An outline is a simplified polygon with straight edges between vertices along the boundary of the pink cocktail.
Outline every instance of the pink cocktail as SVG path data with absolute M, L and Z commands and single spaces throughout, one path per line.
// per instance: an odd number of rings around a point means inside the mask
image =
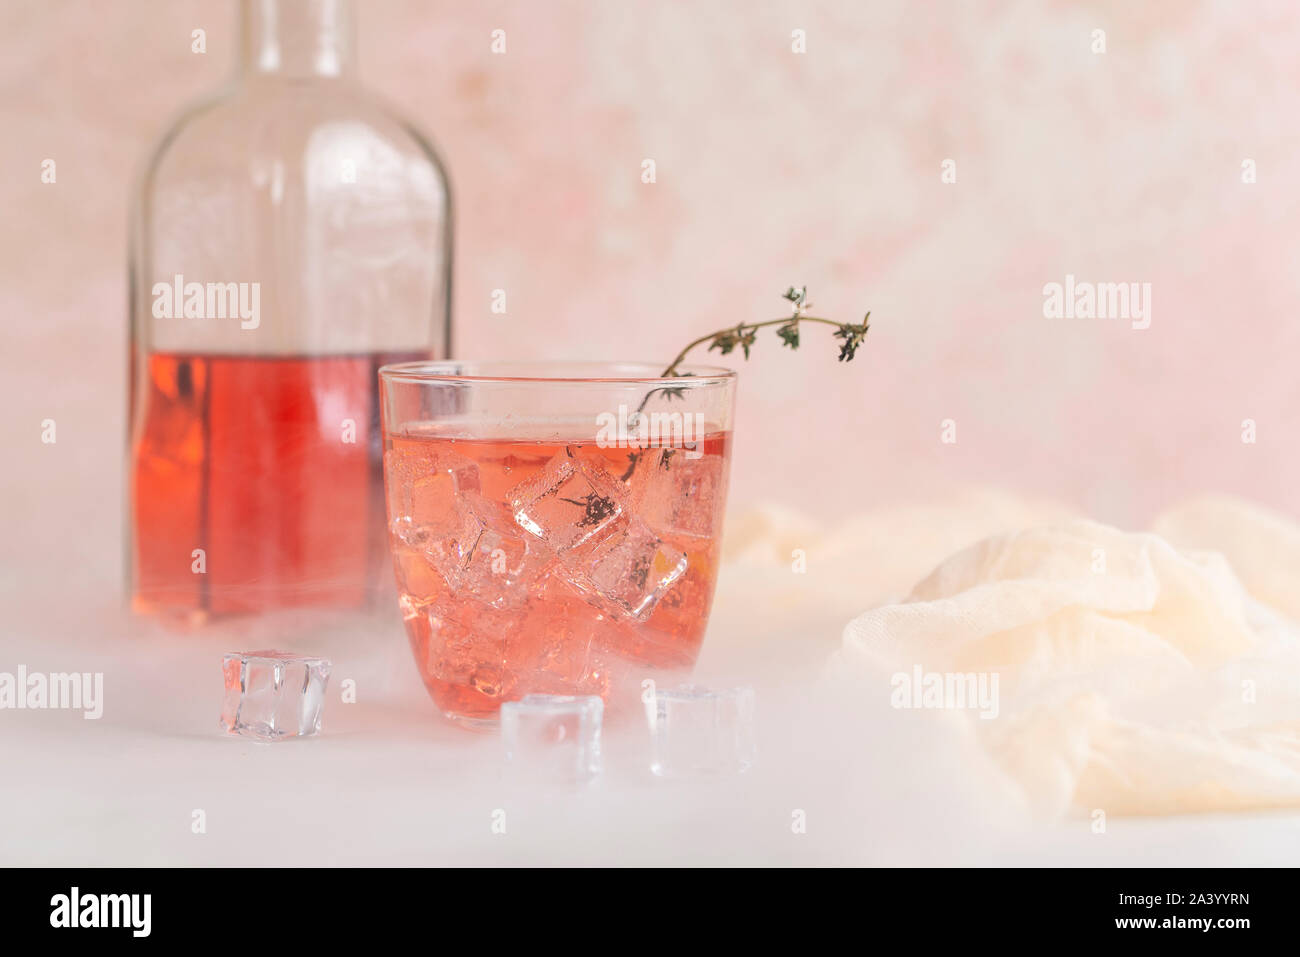
M 650 369 L 617 365 L 437 362 L 390 366 L 381 371 L 385 440 L 384 467 L 390 534 L 404 620 L 422 678 L 438 706 L 450 717 L 474 726 L 494 722 L 501 703 L 531 693 L 608 695 L 653 675 L 690 670 L 700 650 L 716 578 L 729 462 L 734 373 L 705 368 L 686 378 L 658 379 Z

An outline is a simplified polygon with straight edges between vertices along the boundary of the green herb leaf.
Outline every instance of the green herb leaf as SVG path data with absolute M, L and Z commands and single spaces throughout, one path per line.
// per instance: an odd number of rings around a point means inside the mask
M 729 331 L 719 333 L 715 336 L 707 351 L 719 350 L 721 354 L 726 355 L 732 352 L 736 347 L 738 340 L 734 333 Z
M 869 312 L 861 324 L 841 324 L 833 336 L 842 340 L 839 356 L 839 361 L 851 361 L 855 356 L 857 350 L 864 340 L 868 330 L 868 322 L 870 314 Z
M 790 286 L 781 296 L 793 305 L 793 315 L 787 318 L 771 320 L 750 324 L 740 323 L 735 328 L 722 330 L 700 337 L 686 346 L 663 372 L 663 377 L 676 377 L 682 375 L 677 369 L 693 348 L 708 343 L 708 351 L 716 350 L 727 356 L 739 347 L 748 360 L 751 348 L 755 344 L 757 329 L 776 325 L 776 331 L 784 346 L 797 350 L 801 344 L 800 325 L 805 322 L 832 326 L 836 329 L 834 336 L 841 340 L 839 361 L 851 361 L 867 335 L 870 312 L 860 324 L 843 323 L 819 317 L 808 316 L 804 314 L 810 303 L 806 286 Z M 668 389 L 650 391 L 662 391 L 669 393 Z
M 745 358 L 748 359 L 750 354 L 750 348 L 754 344 L 756 337 L 756 327 L 745 327 L 744 324 L 739 324 L 736 331 L 738 340 L 743 350 Z

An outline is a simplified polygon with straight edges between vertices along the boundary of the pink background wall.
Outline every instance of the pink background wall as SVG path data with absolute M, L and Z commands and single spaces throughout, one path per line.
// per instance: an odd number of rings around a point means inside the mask
M 932 498 L 975 483 L 1061 500 L 1111 522 L 1140 527 L 1173 499 L 1205 489 L 1235 492 L 1299 516 L 1300 329 L 1295 319 L 1300 257 L 1300 11 L 1289 3 L 1080 3 L 428 2 L 360 2 L 360 75 L 435 138 L 450 166 L 459 207 L 456 323 L 461 356 L 669 359 L 687 339 L 720 326 L 781 316 L 786 284 L 808 283 L 819 315 L 855 320 L 870 307 L 873 330 L 857 362 L 840 366 L 820 329 L 793 355 L 768 332 L 742 375 L 732 504 L 776 501 L 827 516 L 875 503 Z M 180 106 L 223 81 L 233 65 L 233 2 L 7 0 L 0 9 L 0 206 L 4 211 L 0 310 L 3 314 L 4 578 L 12 590 L 19 568 L 56 576 L 87 552 L 116 560 L 119 544 L 126 338 L 125 246 L 127 185 L 148 144 Z M 1151 328 L 1134 331 L 1125 320 L 1044 319 L 1042 287 L 1071 273 L 1081 280 L 1152 283 Z M 58 420 L 59 444 L 40 445 L 40 420 Z M 508 315 L 491 314 L 492 289 L 507 289 Z M 40 183 L 42 159 L 58 161 L 58 184 Z M 189 51 L 193 28 L 207 29 L 207 54 Z M 507 54 L 490 54 L 490 32 L 507 31 Z M 657 161 L 657 184 L 640 183 L 642 159 Z M 791 30 L 806 30 L 807 54 L 791 53 Z M 943 159 L 956 160 L 957 184 L 940 182 Z M 956 421 L 957 444 L 940 442 L 942 420 Z M 1093 29 L 1106 30 L 1107 53 L 1090 52 Z M 1241 182 L 1243 159 L 1256 161 L 1258 183 Z M 1245 418 L 1257 421 L 1258 442 L 1240 441 Z

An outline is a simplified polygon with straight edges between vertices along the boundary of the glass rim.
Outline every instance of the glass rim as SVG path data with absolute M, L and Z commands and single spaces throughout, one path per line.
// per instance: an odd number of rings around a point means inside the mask
M 482 360 L 442 359 L 412 361 L 383 365 L 377 372 L 383 381 L 394 382 L 559 383 L 632 384 L 653 386 L 696 387 L 721 384 L 735 380 L 738 374 L 735 370 L 719 366 L 692 364 L 680 364 L 681 375 L 663 377 L 658 363 L 596 360 Z M 469 372 L 449 371 L 452 367 L 481 367 L 486 370 L 494 366 L 518 370 L 513 374 L 481 374 L 476 371 Z M 565 375 L 546 374 L 545 370 L 556 367 L 567 369 L 591 369 L 591 375 Z M 646 369 L 650 374 L 616 374 L 620 370 Z M 526 374 L 529 369 L 536 369 L 536 374 Z

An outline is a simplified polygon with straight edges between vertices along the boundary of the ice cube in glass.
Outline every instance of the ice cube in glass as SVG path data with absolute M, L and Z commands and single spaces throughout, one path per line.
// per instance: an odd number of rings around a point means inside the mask
M 638 519 L 633 519 L 608 538 L 588 548 L 576 549 L 567 557 L 567 564 L 575 570 L 571 582 L 578 590 L 595 596 L 601 608 L 616 617 L 628 617 L 640 620 L 648 619 L 662 597 L 687 571 L 688 561 L 686 554 L 666 543 Z
M 625 521 L 623 498 L 627 497 L 623 485 L 598 460 L 567 444 L 562 451 L 552 457 L 539 472 L 507 493 L 507 500 L 513 511 L 515 523 L 559 552 L 604 539 L 615 532 Z

